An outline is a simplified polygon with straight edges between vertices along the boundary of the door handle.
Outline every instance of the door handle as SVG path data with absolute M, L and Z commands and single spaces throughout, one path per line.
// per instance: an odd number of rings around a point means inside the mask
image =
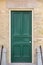
M 28 42 L 31 43 L 31 41 Z

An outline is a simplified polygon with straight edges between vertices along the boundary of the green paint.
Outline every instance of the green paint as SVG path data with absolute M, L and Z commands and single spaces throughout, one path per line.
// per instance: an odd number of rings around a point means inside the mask
M 27 62 L 32 62 L 32 11 L 11 11 L 11 62 L 22 62 L 23 63 L 24 62 L 29 63 Z M 31 40 L 31 44 L 30 42 Z

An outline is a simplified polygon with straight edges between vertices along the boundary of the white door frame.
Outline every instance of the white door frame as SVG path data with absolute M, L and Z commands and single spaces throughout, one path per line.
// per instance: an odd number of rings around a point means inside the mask
M 32 11 L 32 63 L 34 63 L 34 51 L 33 46 L 34 48 L 33 37 L 33 8 L 17 8 L 15 9 L 9 9 L 9 63 L 11 63 L 11 11 Z M 17 65 L 22 64 L 24 65 L 24 63 L 17 63 L 19 64 Z M 27 63 L 25 63 L 25 64 L 29 64 Z M 16 64 L 16 63 L 15 62 L 15 64 Z

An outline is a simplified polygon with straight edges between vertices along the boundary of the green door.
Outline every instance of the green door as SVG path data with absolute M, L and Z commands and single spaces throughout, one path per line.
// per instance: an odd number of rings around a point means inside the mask
M 27 63 L 32 62 L 32 11 L 11 11 L 11 62 L 14 62 L 12 63 L 17 62 L 15 63 L 20 62 L 22 63 L 25 62 Z

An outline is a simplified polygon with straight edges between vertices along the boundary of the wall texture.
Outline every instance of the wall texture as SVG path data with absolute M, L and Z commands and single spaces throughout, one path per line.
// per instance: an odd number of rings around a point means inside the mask
M 9 62 L 9 10 L 13 8 L 14 9 L 14 8 L 33 8 L 33 46 L 34 46 L 34 59 L 37 59 L 35 58 L 35 49 L 36 49 L 36 47 L 38 47 L 40 45 L 43 47 L 43 2 L 42 2 L 38 0 L 38 1 L 35 2 L 33 1 L 31 2 L 31 1 L 27 0 L 27 2 L 25 2 L 23 3 L 23 2 L 17 2 L 15 1 L 15 5 L 14 2 L 11 2 L 11 3 L 10 2 L 7 2 L 5 0 L 0 0 L 0 47 L 1 47 L 1 45 L 4 45 L 4 47 L 7 49 L 7 60 Z M 35 62 L 34 60 L 33 62 Z M 12 5 L 10 6 L 10 5 Z M 11 8 L 9 9 L 9 8 Z M 29 2 L 28 1 L 29 1 Z M 10 3 L 10 4 L 9 3 Z M 13 3 L 13 4 L 12 4 Z M 12 6 L 12 7 L 11 7 Z

